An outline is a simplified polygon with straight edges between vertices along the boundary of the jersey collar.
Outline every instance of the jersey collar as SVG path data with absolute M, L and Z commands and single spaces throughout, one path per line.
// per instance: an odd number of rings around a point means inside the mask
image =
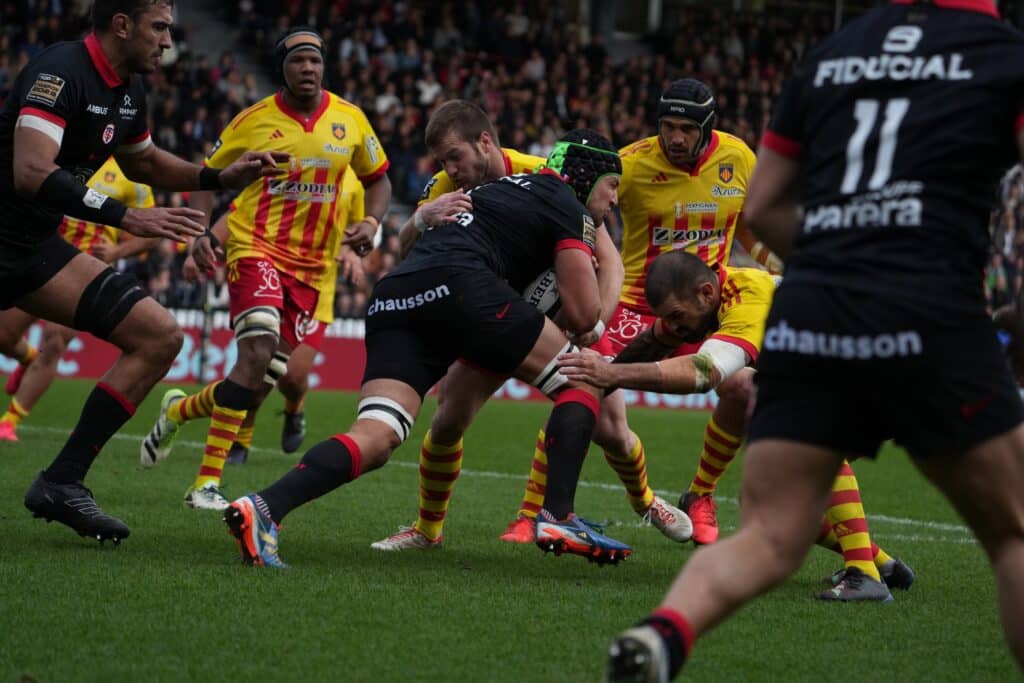
M 278 91 L 275 95 L 275 102 L 282 112 L 300 124 L 307 133 L 312 132 L 329 105 L 330 96 L 327 91 L 321 89 L 321 103 L 317 110 L 307 118 L 306 116 L 290 107 L 285 101 L 283 97 L 283 91 Z
M 685 166 L 678 166 L 669 162 L 674 167 L 687 172 L 692 176 L 697 176 L 707 159 L 712 155 L 719 145 L 719 136 L 717 130 L 712 130 L 710 140 L 704 151 L 694 164 Z M 661 145 L 661 139 L 658 135 L 658 145 L 667 162 L 668 157 Z
M 123 81 L 114 70 L 102 49 L 100 42 L 94 32 L 85 37 L 84 44 L 94 66 L 103 79 L 107 86 L 111 88 L 116 88 L 123 85 Z
M 995 18 L 999 18 L 999 12 L 990 0 L 931 0 L 930 3 L 937 7 L 947 9 L 956 9 L 977 12 L 991 16 Z M 892 4 L 912 4 L 917 0 L 892 0 Z
M 513 175 L 513 170 L 511 160 L 507 152 L 502 147 L 501 151 L 503 159 L 505 170 L 505 175 Z

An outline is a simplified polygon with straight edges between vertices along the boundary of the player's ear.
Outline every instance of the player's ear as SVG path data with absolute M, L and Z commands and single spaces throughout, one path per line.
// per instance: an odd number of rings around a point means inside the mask
M 482 148 L 487 149 L 487 147 L 495 147 L 494 142 L 492 137 L 488 131 L 482 131 L 478 139 L 478 143 Z
M 129 15 L 124 13 L 117 13 L 112 17 L 110 27 L 111 32 L 117 37 L 123 39 L 128 39 L 129 37 L 132 21 Z

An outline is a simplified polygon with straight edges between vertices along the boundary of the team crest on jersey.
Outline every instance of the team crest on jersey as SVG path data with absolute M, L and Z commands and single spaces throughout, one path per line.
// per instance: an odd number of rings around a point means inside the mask
M 102 135 L 102 139 L 104 144 L 110 144 L 114 137 L 115 131 L 115 126 L 112 124 L 108 124 L 105 128 Z
M 336 139 L 340 141 L 344 139 L 346 135 L 346 129 L 344 124 L 340 123 L 332 123 L 332 133 Z
M 116 179 L 116 174 L 111 171 L 107 171 L 104 175 L 104 182 L 108 183 L 114 183 Z
M 732 163 L 719 163 L 718 176 L 723 183 L 730 183 L 734 177 L 734 167 Z

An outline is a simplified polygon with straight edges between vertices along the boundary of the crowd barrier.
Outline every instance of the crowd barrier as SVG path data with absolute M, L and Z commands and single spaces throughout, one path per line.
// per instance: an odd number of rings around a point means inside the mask
M 237 352 L 227 311 L 208 312 L 190 309 L 173 309 L 172 311 L 185 333 L 184 343 L 164 381 L 185 384 L 213 381 L 224 376 L 234 364 Z M 364 323 L 358 319 L 340 319 L 328 327 L 321 352 L 317 357 L 310 378 L 310 387 L 333 390 L 358 390 L 365 362 Z M 112 345 L 83 333 L 73 340 L 58 365 L 58 372 L 60 377 L 99 378 L 116 359 L 118 352 Z M 717 396 L 713 393 L 684 396 L 676 396 L 626 390 L 624 394 L 628 406 L 698 410 L 711 410 L 717 403 Z M 529 384 L 511 378 L 495 393 L 495 398 L 510 400 L 544 400 L 543 396 Z M 42 337 L 42 326 L 37 322 L 28 332 L 29 341 L 38 347 Z M 8 374 L 14 370 L 17 361 L 0 356 L 0 372 Z

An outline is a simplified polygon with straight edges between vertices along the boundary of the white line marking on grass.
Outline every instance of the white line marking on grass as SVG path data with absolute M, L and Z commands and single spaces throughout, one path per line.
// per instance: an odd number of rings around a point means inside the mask
M 945 531 L 966 535 L 961 538 L 948 538 L 908 535 L 884 534 L 885 537 L 897 540 L 949 542 L 954 543 L 975 543 L 967 528 L 961 525 L 875 514 L 868 514 L 868 520 L 873 522 L 923 528 L 938 531 Z M 511 480 L 525 482 L 526 477 L 518 474 L 464 468 L 461 472 L 461 476 Z M 578 485 L 581 488 L 588 488 L 618 492 L 622 491 L 622 485 L 581 480 Z M 70 430 L 60 428 L 30 425 L 24 425 L 19 428 L 23 431 L 67 435 Z M 119 434 L 112 436 L 114 440 L 141 442 L 145 435 Z M 388 465 L 418 469 L 418 462 L 414 462 L 392 459 Z M 281 455 L 281 450 L 261 447 L 252 447 L 250 452 Z M 176 445 L 197 448 L 205 448 L 205 442 L 191 441 L 179 441 Z M 732 497 L 716 496 L 715 502 L 738 506 L 738 500 Z M 661 496 L 674 496 L 675 492 L 657 491 Z

